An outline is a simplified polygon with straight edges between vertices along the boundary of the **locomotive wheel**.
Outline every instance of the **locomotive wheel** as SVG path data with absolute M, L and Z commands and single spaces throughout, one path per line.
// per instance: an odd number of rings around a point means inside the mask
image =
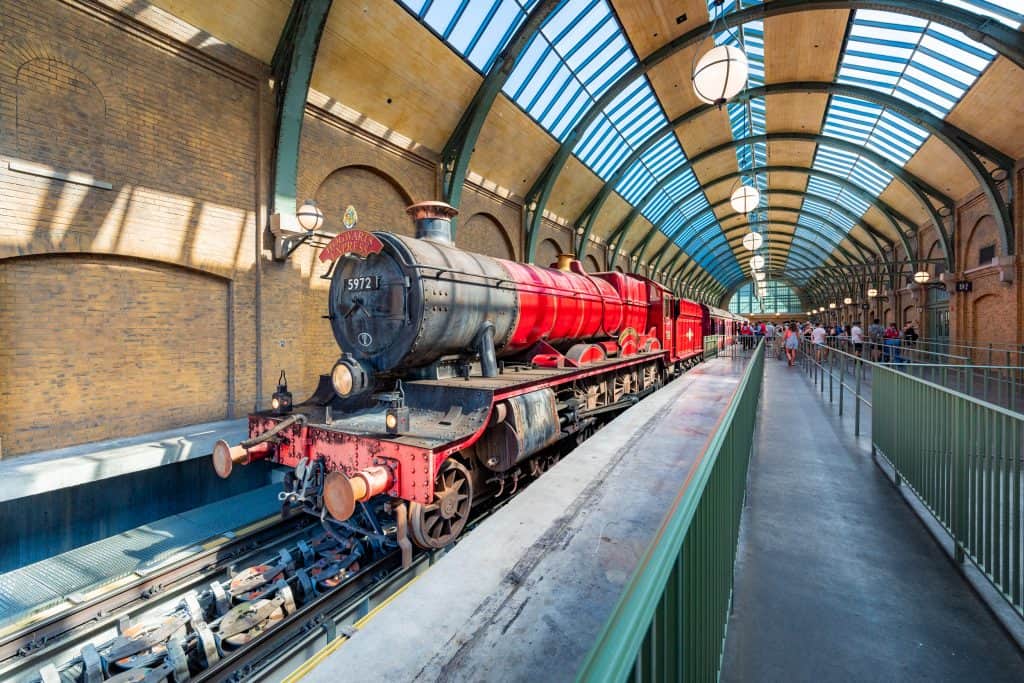
M 435 484 L 435 500 L 430 504 L 411 503 L 409 512 L 410 518 L 410 534 L 415 544 L 424 549 L 436 549 L 444 547 L 453 541 L 464 528 L 469 516 L 473 497 L 473 489 L 470 474 L 466 468 L 455 460 L 449 459 L 443 466 Z

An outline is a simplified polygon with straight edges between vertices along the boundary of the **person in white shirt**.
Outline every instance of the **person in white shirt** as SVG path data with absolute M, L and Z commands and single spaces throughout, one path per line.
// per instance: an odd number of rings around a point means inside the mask
M 766 344 L 769 349 L 769 353 L 774 347 L 774 341 L 776 330 L 774 323 L 768 322 L 766 326 L 766 335 L 765 333 Z
M 862 355 L 864 336 L 864 332 L 859 321 L 853 323 L 850 332 L 850 339 L 853 346 L 855 355 L 860 356 Z
M 825 344 L 827 336 L 827 333 L 822 323 L 819 321 L 811 334 L 812 340 L 816 347 L 816 357 L 819 364 L 823 359 L 827 351 Z

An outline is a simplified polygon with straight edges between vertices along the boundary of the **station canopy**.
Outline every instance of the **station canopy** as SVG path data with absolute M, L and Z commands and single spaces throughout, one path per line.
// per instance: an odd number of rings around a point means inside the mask
M 1017 151 L 986 134 L 985 118 L 999 95 L 999 82 L 989 83 L 982 102 L 968 101 L 980 78 L 1008 82 L 994 65 L 998 59 L 1015 71 L 1019 66 L 936 18 L 943 5 L 965 10 L 1018 31 L 1024 19 L 1020 0 L 959 0 L 947 2 L 849 3 L 852 10 L 820 8 L 811 0 L 797 11 L 769 13 L 772 2 L 686 0 L 681 2 L 618 0 L 563 0 L 549 13 L 522 50 L 501 91 L 560 144 L 573 139 L 571 153 L 664 235 L 657 250 L 646 250 L 646 263 L 665 265 L 676 247 L 725 294 L 751 279 L 750 252 L 741 241 L 749 231 L 759 232 L 766 273 L 784 274 L 799 287 L 827 265 L 852 263 L 900 244 L 920 224 L 934 218 L 947 191 L 955 201 L 973 187 L 968 167 L 918 114 L 923 111 L 933 122 L 950 123 L 1010 155 Z M 515 33 L 544 0 L 396 0 L 482 75 L 488 74 Z M 741 48 L 749 65 L 746 88 L 720 108 L 702 103 L 694 93 L 690 76 L 699 57 L 718 44 Z M 759 201 L 752 210 L 737 212 L 728 199 L 742 184 L 759 189 Z M 624 236 L 625 251 L 643 252 L 650 235 Z M 676 49 L 674 42 L 703 25 L 707 34 Z M 569 135 L 581 121 L 588 123 L 580 135 Z M 932 195 L 920 187 L 940 188 Z

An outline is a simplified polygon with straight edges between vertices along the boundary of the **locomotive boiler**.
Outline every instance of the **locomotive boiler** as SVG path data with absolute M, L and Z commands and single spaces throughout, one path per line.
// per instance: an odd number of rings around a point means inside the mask
M 371 500 L 389 499 L 399 537 L 407 533 L 419 547 L 440 548 L 459 535 L 476 500 L 514 490 L 521 478 L 540 474 L 551 462 L 551 445 L 583 439 L 603 420 L 633 403 L 700 359 L 711 322 L 708 308 L 679 298 L 651 279 L 616 272 L 588 274 L 579 262 L 566 254 L 548 268 L 463 251 L 451 243 L 450 221 L 456 210 L 442 202 L 422 202 L 407 209 L 416 226 L 416 237 L 352 229 L 338 234 L 320 253 L 321 260 L 331 262 L 327 317 L 342 354 L 310 399 L 293 406 L 285 383 L 279 386 L 272 409 L 249 415 L 249 439 L 234 447 L 219 441 L 212 456 L 217 474 L 227 477 L 234 466 L 263 458 L 292 467 L 280 497 L 285 504 L 319 515 L 326 523 L 346 521 Z

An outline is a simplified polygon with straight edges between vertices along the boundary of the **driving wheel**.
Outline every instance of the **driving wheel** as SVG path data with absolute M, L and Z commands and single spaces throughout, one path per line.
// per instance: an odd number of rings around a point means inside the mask
M 443 465 L 435 483 L 434 500 L 431 504 L 410 503 L 410 534 L 414 542 L 422 548 L 429 549 L 442 548 L 452 542 L 464 528 L 470 513 L 473 493 L 470 475 L 467 469 L 457 461 L 449 459 Z

